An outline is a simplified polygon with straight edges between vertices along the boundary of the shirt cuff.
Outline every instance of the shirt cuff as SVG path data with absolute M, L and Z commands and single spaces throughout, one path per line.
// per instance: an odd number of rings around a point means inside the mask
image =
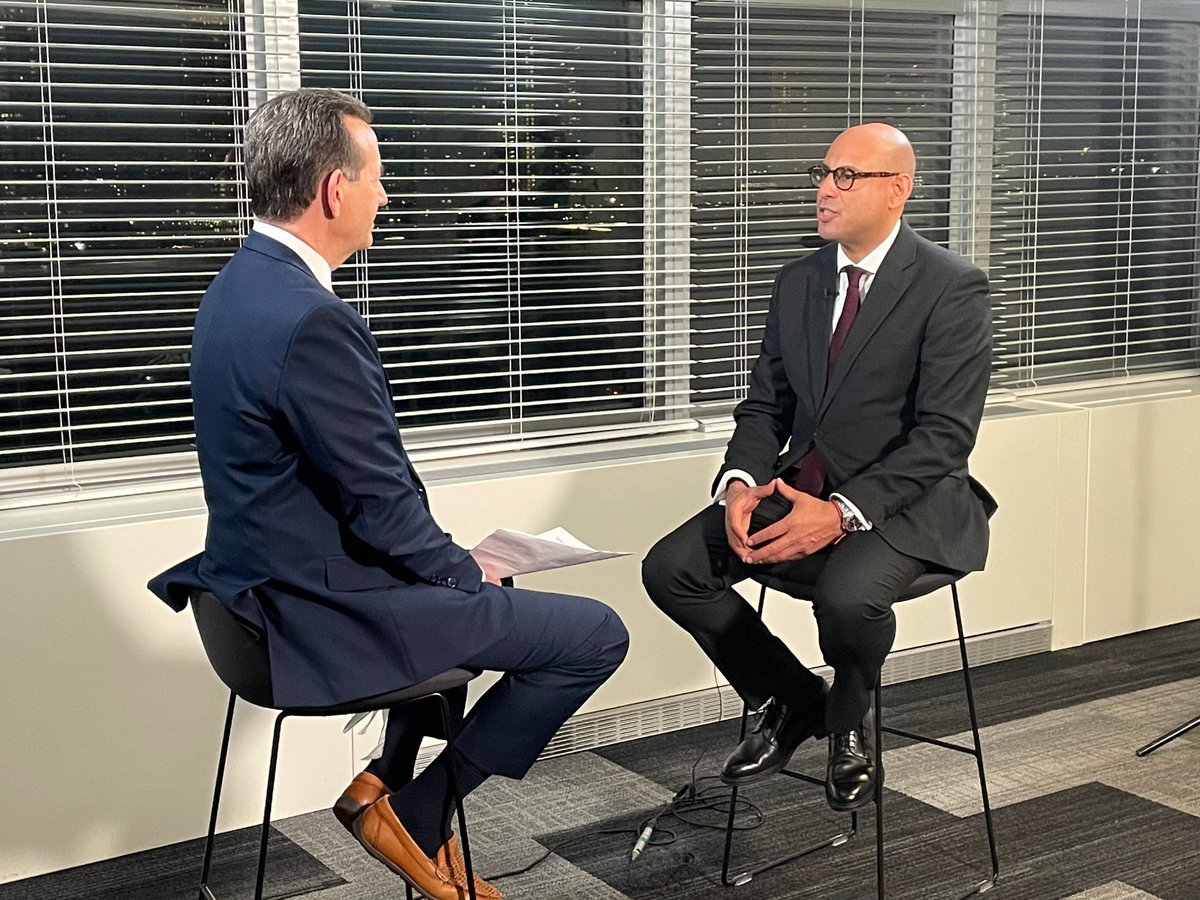
M 713 503 L 720 505 L 724 505 L 727 488 L 730 481 L 736 479 L 745 482 L 748 486 L 753 487 L 757 486 L 755 480 L 747 472 L 737 469 L 730 469 L 721 476 L 713 495 Z
M 852 515 L 862 526 L 861 530 L 868 531 L 873 529 L 873 525 L 862 513 L 849 498 L 840 493 L 835 492 L 830 494 L 831 499 L 836 498 L 849 508 Z

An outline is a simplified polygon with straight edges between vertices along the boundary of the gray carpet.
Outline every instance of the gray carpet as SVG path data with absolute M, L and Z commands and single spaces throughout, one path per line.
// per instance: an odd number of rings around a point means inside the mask
M 174 900 L 197 897 L 204 842 L 202 838 L 7 884 L 0 885 L 0 900 Z M 345 883 L 336 874 L 273 827 L 268 836 L 268 858 L 264 897 L 278 899 L 302 896 L 320 896 L 319 891 Z M 253 897 L 261 831 L 252 827 L 219 835 L 214 843 L 214 860 L 208 884 L 218 898 Z
M 1200 728 L 1139 760 L 1135 748 L 1200 712 L 1200 620 L 1050 654 L 998 663 L 973 670 L 1000 855 L 1001 879 L 988 896 L 1003 900 L 1193 900 L 1200 898 Z M 694 778 L 705 791 L 737 736 L 737 722 L 722 722 L 538 763 L 522 783 L 493 778 L 468 799 L 468 822 L 478 870 L 490 876 L 537 863 L 530 871 L 495 882 L 510 900 L 653 900 L 728 897 L 738 900 L 857 900 L 875 896 L 873 811 L 868 807 L 853 839 L 728 889 L 719 885 L 723 833 L 721 809 L 696 813 L 688 823 L 664 814 L 651 844 L 635 863 L 628 856 L 640 824 Z M 988 857 L 973 759 L 891 737 L 886 744 L 887 890 L 892 899 L 956 897 L 989 872 Z M 300 884 L 310 900 L 378 900 L 405 896 L 400 881 L 362 851 L 325 811 L 275 823 L 287 843 L 272 849 L 268 882 L 275 889 Z M 827 810 L 821 789 L 780 776 L 742 791 L 737 822 L 748 827 L 734 837 L 734 871 L 847 828 L 848 818 Z M 50 893 L 43 878 L 0 886 L 0 900 L 90 897 L 191 898 L 196 890 L 178 879 L 198 870 L 200 849 L 181 845 L 48 876 L 76 889 Z M 889 725 L 961 741 L 966 721 L 957 674 L 890 686 L 884 690 L 885 716 Z M 824 771 L 824 748 L 810 742 L 797 753 L 792 766 L 817 775 Z M 128 893 L 111 892 L 121 877 L 138 878 Z M 177 858 L 170 866 L 154 856 L 167 850 Z M 232 898 L 251 894 L 234 887 Z

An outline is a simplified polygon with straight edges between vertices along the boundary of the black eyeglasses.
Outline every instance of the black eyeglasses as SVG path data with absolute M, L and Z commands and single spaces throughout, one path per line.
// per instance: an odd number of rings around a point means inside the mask
M 901 174 L 896 172 L 863 172 L 844 166 L 832 170 L 823 164 L 813 166 L 809 170 L 810 181 L 814 187 L 819 187 L 827 176 L 832 175 L 836 187 L 840 190 L 846 191 L 852 188 L 856 179 L 863 178 L 878 178 L 895 176 Z

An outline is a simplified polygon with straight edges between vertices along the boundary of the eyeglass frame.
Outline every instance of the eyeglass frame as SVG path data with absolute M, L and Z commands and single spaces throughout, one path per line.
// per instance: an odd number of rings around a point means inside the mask
M 898 172 L 861 172 L 847 166 L 842 166 L 831 169 L 822 163 L 812 166 L 808 171 L 810 181 L 814 187 L 819 187 L 827 176 L 833 175 L 835 185 L 839 190 L 847 191 L 852 189 L 856 180 L 860 178 L 870 178 L 893 177 L 903 174 Z M 844 178 L 849 180 L 848 185 L 844 186 L 840 183 Z

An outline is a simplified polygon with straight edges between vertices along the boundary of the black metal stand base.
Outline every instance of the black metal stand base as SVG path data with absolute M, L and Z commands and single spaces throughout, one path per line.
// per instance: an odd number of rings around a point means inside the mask
M 1200 716 L 1199 716 L 1179 726 L 1147 744 L 1136 751 L 1137 757 L 1142 757 L 1146 756 L 1163 745 L 1188 732 L 1200 725 Z

